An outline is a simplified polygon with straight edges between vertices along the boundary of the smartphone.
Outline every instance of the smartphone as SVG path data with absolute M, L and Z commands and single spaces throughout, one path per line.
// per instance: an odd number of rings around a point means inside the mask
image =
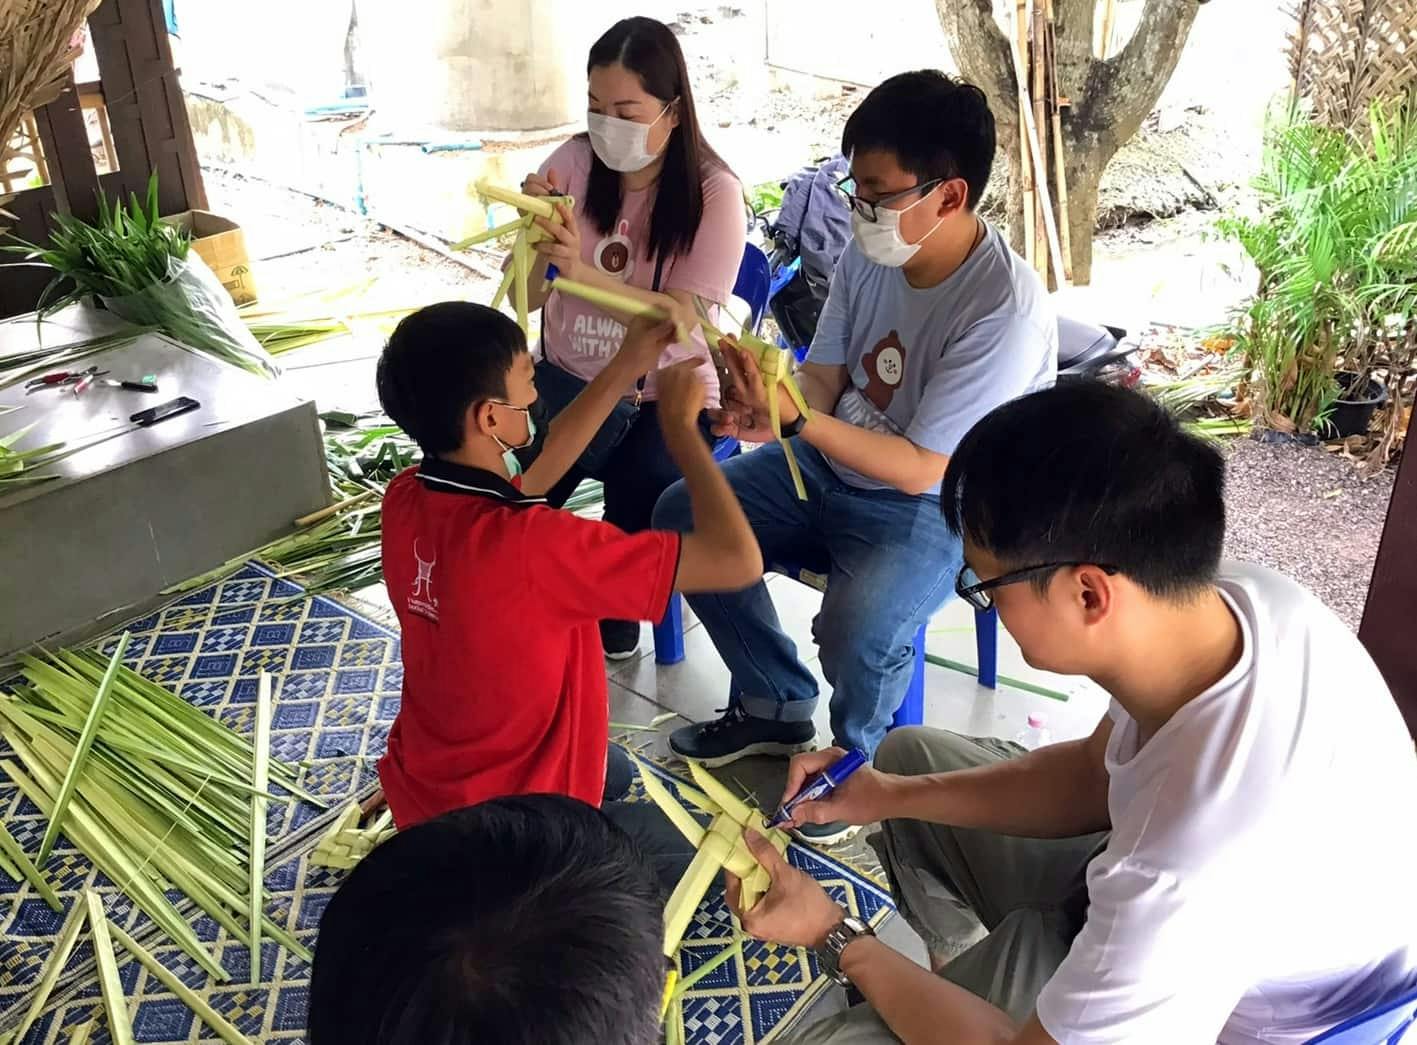
M 140 426 L 150 426 L 172 417 L 197 409 L 200 405 L 199 401 L 189 397 L 183 396 L 157 406 L 140 411 L 131 415 L 129 420 Z

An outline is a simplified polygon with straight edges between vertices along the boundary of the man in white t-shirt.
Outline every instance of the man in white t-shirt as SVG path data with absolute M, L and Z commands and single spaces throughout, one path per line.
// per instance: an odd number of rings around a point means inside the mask
M 940 494 L 947 524 L 965 540 L 958 594 L 980 606 L 992 602 L 1032 666 L 1090 677 L 1113 696 L 1110 711 L 1090 737 L 1025 753 L 1016 746 L 925 729 L 896 730 L 879 748 L 875 768 L 860 771 L 828 801 L 801 807 L 800 820 L 885 821 L 879 844 L 900 909 L 927 941 L 935 973 L 886 947 L 758 838 L 753 846 L 775 877 L 771 892 L 742 920 L 753 935 L 814 947 L 868 1002 L 800 1033 L 797 1043 L 935 1042 L 1100 1045 L 1107 1043 L 1299 1043 L 1417 985 L 1417 906 L 1410 897 L 1417 842 L 1401 811 L 1417 791 L 1417 755 L 1382 677 L 1352 633 L 1308 592 L 1273 571 L 1220 561 L 1224 533 L 1223 458 L 1140 394 L 1091 383 L 1037 392 L 993 411 L 960 441 Z M 794 759 L 787 795 L 842 752 L 834 749 Z

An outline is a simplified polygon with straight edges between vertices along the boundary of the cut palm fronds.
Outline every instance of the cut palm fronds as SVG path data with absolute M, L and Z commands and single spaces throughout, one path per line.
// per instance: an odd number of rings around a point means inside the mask
M 459 251 L 501 235 L 514 235 L 506 272 L 492 302 L 492 308 L 498 308 L 506 296 L 510 295 L 519 325 L 525 335 L 530 336 L 528 282 L 536 259 L 535 244 L 548 238 L 548 234 L 535 222 L 539 218 L 560 224 L 561 220 L 559 206 L 574 207 L 574 198 L 567 196 L 535 197 L 497 186 L 485 180 L 479 180 L 474 188 L 487 202 L 505 204 L 515 208 L 519 215 L 517 219 L 460 241 L 451 249 Z
M 397 321 L 414 310 L 412 306 L 342 312 L 333 310 L 328 302 L 323 305 L 318 301 L 312 301 L 302 307 L 300 303 L 292 303 L 287 311 L 256 310 L 249 307 L 240 310 L 241 317 L 255 340 L 272 355 L 280 355 L 333 338 L 357 334 L 367 329 L 387 337 Z
M 171 991 L 228 1045 L 250 1045 L 250 1040 L 190 988 L 152 954 L 116 925 L 109 924 L 108 928 L 113 938 L 139 961 L 149 973 Z
M 89 356 L 128 344 L 144 333 L 152 332 L 149 328 L 136 327 L 125 332 L 103 335 L 53 346 L 42 346 L 27 350 L 0 355 L 0 390 L 43 372 L 75 369 L 72 364 Z M 42 320 L 39 325 L 41 339 L 46 331 Z M 25 318 L 27 325 L 33 321 Z
M 367 829 L 360 827 L 361 808 L 358 802 L 349 805 L 316 845 L 310 856 L 310 862 L 315 865 L 344 870 L 351 869 L 378 845 L 392 837 L 397 832 L 393 825 L 391 812 L 386 808 Z
M 10 1039 L 17 1042 L 21 1041 L 39 1018 L 79 938 L 87 913 L 86 903 L 77 900 L 72 906 L 42 972 L 26 1014 L 12 1034 Z
M 180 594 L 211 583 L 238 570 L 253 557 L 274 566 L 280 578 L 297 580 L 305 590 L 301 598 L 339 591 L 354 591 L 382 582 L 381 541 L 381 501 L 388 482 L 422 457 L 417 445 L 384 417 L 328 412 L 324 415 L 326 459 L 336 504 L 296 521 L 297 532 L 237 557 L 204 574 L 164 590 L 165 595 Z M 600 517 L 604 499 L 603 486 L 596 481 L 584 481 L 564 504 L 565 509 L 588 518 Z
M 88 1045 L 93 1030 L 97 1024 L 97 1017 L 88 1020 L 83 1023 L 76 1026 L 73 1030 L 70 1038 L 69 1045 Z
M 16 879 L 22 878 L 31 885 L 51 909 L 57 912 L 62 911 L 62 904 L 41 870 L 44 860 L 40 860 L 38 866 L 28 858 L 19 843 L 4 825 L 0 823 L 0 855 L 5 858 L 0 863 Z
M 134 1045 L 131 1018 L 119 976 L 108 923 L 100 898 L 90 889 L 84 889 L 83 900 L 86 905 L 93 946 L 97 963 L 101 990 L 113 1045 Z
M 270 758 L 269 785 L 289 794 L 266 795 L 266 783 L 257 784 L 257 754 L 252 742 L 149 680 L 91 652 L 59 651 L 43 658 L 21 655 L 22 680 L 0 695 L 0 733 L 18 758 L 2 765 L 23 793 L 51 818 L 50 831 L 60 831 L 211 976 L 228 979 L 165 893 L 177 888 L 238 940 L 265 936 L 303 958 L 309 953 L 287 930 L 261 915 L 253 933 L 248 918 L 252 905 L 251 796 L 320 803 L 298 786 L 296 768 Z M 76 758 L 87 727 L 102 716 L 86 758 Z M 72 781 L 65 809 L 56 809 L 66 781 Z M 95 708 L 104 685 L 108 707 Z
M 739 346 L 754 356 L 763 379 L 773 432 L 783 450 L 798 499 L 806 501 L 806 492 L 790 442 L 780 432 L 778 385 L 786 391 L 804 419 L 811 417 L 811 411 L 794 378 L 787 352 L 746 331 L 734 338 Z M 607 310 L 663 320 L 669 317 L 663 310 L 625 295 L 563 278 L 558 276 L 553 282 L 554 289 L 580 298 Z M 704 310 L 700 308 L 699 323 L 711 345 L 716 346 L 727 337 L 706 318 Z
M 260 376 L 275 377 L 280 371 L 239 320 L 229 296 L 198 256 L 191 254 L 189 233 L 159 217 L 157 173 L 150 176 L 144 201 L 132 194 L 127 205 L 99 193 L 99 216 L 93 225 L 71 214 L 52 214 L 48 246 L 18 240 L 0 250 L 52 269 L 56 274 L 40 295 L 37 312 L 41 318 L 96 295 L 110 311 L 129 321 L 157 328 L 183 345 Z
M 750 827 L 764 835 L 781 852 L 786 852 L 788 837 L 779 830 L 766 828 L 763 815 L 735 796 L 705 769 L 692 761 L 689 769 L 703 791 L 705 804 L 717 807 L 709 811 L 714 817 L 706 829 L 673 795 L 667 785 L 642 761 L 635 759 L 646 793 L 698 852 L 673 893 L 665 909 L 664 955 L 674 957 L 683 936 L 708 887 L 721 868 L 727 869 L 742 881 L 742 904 L 749 911 L 772 884 L 769 875 L 749 850 L 742 832 Z
M 676 1000 L 728 961 L 742 953 L 742 941 L 740 937 L 691 973 L 680 978 L 670 1000 Z
M 249 898 L 250 960 L 252 983 L 259 984 L 261 975 L 260 933 L 264 893 L 264 868 L 267 833 L 267 801 L 264 795 L 268 785 L 271 714 L 271 675 L 263 670 L 259 676 L 254 729 L 254 763 L 252 785 L 249 854 L 250 875 Z
M 116 675 L 131 637 L 126 630 L 121 636 L 98 687 L 75 745 L 75 750 L 52 808 L 48 825 L 42 840 L 37 862 L 42 866 L 47 860 L 58 836 L 65 812 L 72 797 L 80 775 L 83 771 L 111 692 Z

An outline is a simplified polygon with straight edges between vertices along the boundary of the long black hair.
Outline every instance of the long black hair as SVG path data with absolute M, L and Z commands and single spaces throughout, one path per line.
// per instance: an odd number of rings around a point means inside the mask
M 637 75 L 645 91 L 667 105 L 677 100 L 678 125 L 671 130 L 658 182 L 650 223 L 648 256 L 668 258 L 686 252 L 694 241 L 703 213 L 703 171 L 709 165 L 726 168 L 726 164 L 703 138 L 694 105 L 686 64 L 678 40 L 666 25 L 648 17 L 632 17 L 619 21 L 597 40 L 590 50 L 586 71 L 618 63 Z M 621 174 L 608 168 L 593 151 L 584 211 L 601 235 L 609 235 L 617 224 L 622 202 Z

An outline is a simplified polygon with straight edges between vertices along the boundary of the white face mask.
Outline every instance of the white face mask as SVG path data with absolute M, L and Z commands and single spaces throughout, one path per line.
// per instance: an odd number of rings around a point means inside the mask
M 667 104 L 653 122 L 646 124 L 597 113 L 587 113 L 588 133 L 594 152 L 607 167 L 616 172 L 631 173 L 642 170 L 654 161 L 658 154 L 648 151 L 648 138 L 650 129 L 661 120 L 669 108 Z
M 504 466 L 510 478 L 514 478 L 522 473 L 522 467 L 516 451 L 529 447 L 535 441 L 536 429 L 535 421 L 530 412 L 531 407 L 518 407 L 496 400 L 492 400 L 497 404 L 523 413 L 525 417 L 527 426 L 527 436 L 524 442 L 516 446 L 510 446 L 493 432 L 492 437 L 503 450 L 502 457 Z
M 927 193 L 924 197 L 900 211 L 877 208 L 875 222 L 867 220 L 853 209 L 852 216 L 853 235 L 859 247 L 868 260 L 886 267 L 901 267 L 917 253 L 924 241 L 938 229 L 943 221 L 943 217 L 916 243 L 906 243 L 899 229 L 901 216 L 930 197 L 931 193 Z

